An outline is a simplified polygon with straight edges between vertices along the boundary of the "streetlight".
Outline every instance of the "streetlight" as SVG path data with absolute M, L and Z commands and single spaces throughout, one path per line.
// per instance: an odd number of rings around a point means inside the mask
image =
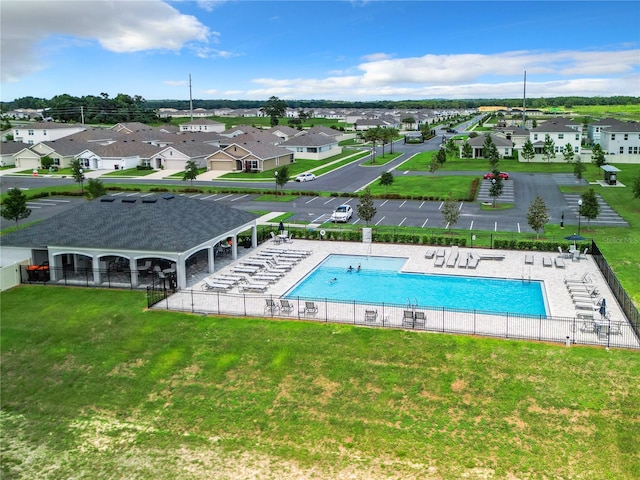
M 495 186 L 497 181 L 495 177 L 491 180 L 492 184 L 492 189 L 491 193 L 493 198 L 493 208 L 497 207 L 496 206 L 496 197 L 494 189 Z
M 580 235 L 581 221 L 581 210 L 583 203 L 583 201 L 581 197 L 578 201 L 578 231 L 578 235 Z
M 275 179 L 275 183 L 276 197 L 277 195 L 278 179 L 278 173 L 277 169 L 274 173 Z
M 83 194 L 83 181 L 84 177 L 83 174 L 83 170 L 81 167 L 78 171 L 79 175 L 79 178 L 81 186 L 81 194 Z

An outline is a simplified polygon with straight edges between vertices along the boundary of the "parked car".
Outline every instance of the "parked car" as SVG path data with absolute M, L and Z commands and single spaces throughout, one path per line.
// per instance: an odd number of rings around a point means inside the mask
M 346 222 L 351 219 L 353 214 L 353 210 L 351 206 L 347 205 L 339 205 L 334 211 L 331 216 L 330 220 L 333 222 Z
M 295 179 L 296 182 L 301 182 L 312 181 L 316 179 L 316 177 L 313 173 L 307 172 L 308 173 L 303 173 L 298 175 Z
M 499 177 L 504 180 L 508 180 L 509 178 L 509 174 L 506 172 L 499 172 Z M 493 179 L 494 177 L 494 173 L 492 172 L 488 172 L 490 173 L 486 173 L 483 178 L 486 179 Z

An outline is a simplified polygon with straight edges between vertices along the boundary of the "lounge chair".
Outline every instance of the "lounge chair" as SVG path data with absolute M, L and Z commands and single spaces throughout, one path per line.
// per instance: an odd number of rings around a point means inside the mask
M 430 249 L 425 253 L 425 257 L 426 259 L 430 259 L 434 258 L 435 254 L 436 254 L 435 250 L 431 249 Z
M 583 319 L 589 319 L 593 320 L 594 318 L 594 311 L 576 311 L 576 317 Z
M 274 315 L 278 313 L 280 309 L 280 308 L 277 304 L 273 299 L 265 299 L 265 303 L 264 312 L 266 314 Z
M 227 291 L 233 288 L 234 284 L 222 283 L 218 283 L 211 280 L 205 277 L 202 289 L 205 291 Z
M 137 267 L 138 272 L 150 272 L 152 268 L 152 262 L 151 260 L 147 260 L 143 265 Z
M 365 310 L 365 323 L 375 323 L 377 319 L 377 314 L 378 316 L 377 310 Z
M 546 267 L 552 267 L 552 262 L 551 257 L 545 256 L 543 256 L 543 266 Z
M 446 265 L 448 268 L 452 268 L 456 265 L 459 255 L 458 247 L 454 245 L 447 261 Z
M 316 304 L 314 302 L 310 301 L 305 301 L 305 306 L 302 312 L 305 316 L 308 315 L 316 315 L 318 312 L 318 308 Z
M 437 256 L 434 265 L 436 267 L 443 267 L 445 262 L 445 257 L 443 256 L 439 256 L 438 258 Z
M 559 245 L 558 247 L 559 257 L 562 258 L 571 258 L 572 256 L 570 252 L 563 252 L 562 248 Z
M 443 248 L 439 248 L 436 253 L 436 257 L 440 257 L 444 258 L 445 256 L 445 249 Z
M 592 302 L 574 302 L 574 307 L 579 310 L 594 310 L 598 307 Z
M 585 259 L 587 258 L 587 254 L 589 249 L 587 246 L 581 254 L 579 254 L 579 258 L 581 259 Z
M 534 263 L 534 256 L 532 255 L 525 255 L 525 264 L 533 265 Z
M 462 256 L 458 263 L 458 267 L 461 268 L 466 268 L 468 267 L 469 259 L 469 255 L 467 254 L 463 256 Z
M 483 253 L 478 255 L 481 260 L 502 260 L 506 259 L 504 254 L 490 253 Z
M 556 259 L 555 257 L 555 262 L 556 268 L 560 268 L 564 269 L 565 267 L 565 263 L 563 259 L 564 258 L 558 257 Z
M 589 319 L 591 320 L 585 320 L 583 321 L 581 326 L 580 327 L 580 331 L 584 333 L 596 333 L 596 324 L 593 320 L 593 318 Z
M 404 313 L 402 323 L 403 327 L 406 327 L 413 328 L 414 324 L 414 312 L 411 310 L 404 310 Z
M 477 255 L 469 254 L 469 260 L 468 267 L 466 268 L 472 269 L 476 269 L 480 260 L 480 259 Z
M 272 239 L 274 244 L 281 244 L 282 240 L 282 239 L 274 234 L 274 232 L 270 232 L 270 235 Z
M 285 299 L 280 299 L 280 311 L 284 314 L 288 315 L 293 311 L 294 307 L 293 303 L 292 303 Z
M 269 285 L 266 283 L 248 283 L 244 285 L 241 285 L 239 287 L 242 292 L 253 293 L 263 293 L 267 290 Z
M 415 314 L 415 326 L 424 328 L 426 319 L 425 314 L 425 313 L 420 311 L 416 311 Z
M 590 283 L 590 277 L 589 273 L 585 273 L 581 278 L 565 278 L 564 281 L 565 284 L 579 284 Z

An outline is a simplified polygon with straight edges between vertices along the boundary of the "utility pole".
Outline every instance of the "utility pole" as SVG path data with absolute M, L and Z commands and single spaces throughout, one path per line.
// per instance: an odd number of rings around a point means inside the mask
M 524 81 L 523 102 L 523 123 L 522 128 L 526 130 L 526 69 L 524 72 Z
M 190 102 L 190 120 L 193 121 L 193 110 L 192 93 L 192 89 L 191 74 L 189 74 L 189 82 Z
M 81 123 L 83 126 L 85 122 L 84 117 L 84 108 L 83 106 L 79 107 L 81 108 Z

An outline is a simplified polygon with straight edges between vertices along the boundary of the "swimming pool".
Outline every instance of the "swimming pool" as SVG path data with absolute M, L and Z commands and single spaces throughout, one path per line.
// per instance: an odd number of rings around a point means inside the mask
M 403 273 L 399 271 L 406 262 L 407 258 L 342 255 L 333 254 L 329 256 L 302 280 L 284 295 L 288 298 L 299 297 L 336 300 L 406 305 L 407 303 L 416 304 L 423 307 L 439 307 L 541 316 L 546 316 L 547 312 L 542 282 L 446 275 Z M 347 270 L 351 266 L 353 271 Z

